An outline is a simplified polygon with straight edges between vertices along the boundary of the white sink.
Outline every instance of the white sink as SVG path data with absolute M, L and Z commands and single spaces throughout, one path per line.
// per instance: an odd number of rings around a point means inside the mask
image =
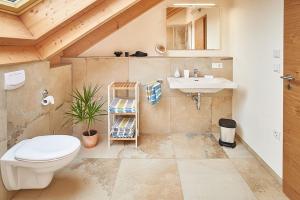
M 224 89 L 233 89 L 237 88 L 237 84 L 231 81 L 224 78 L 202 78 L 204 77 L 196 78 L 180 78 L 168 77 L 168 81 L 170 89 L 177 89 L 185 93 L 215 93 L 220 91 Z

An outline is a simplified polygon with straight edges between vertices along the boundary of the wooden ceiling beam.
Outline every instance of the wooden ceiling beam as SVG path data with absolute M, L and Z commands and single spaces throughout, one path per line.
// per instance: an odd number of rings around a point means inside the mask
M 29 47 L 25 46 L 26 47 L 18 46 L 1 46 L 0 51 L 0 66 L 3 65 L 4 65 L 29 62 L 41 60 L 41 58 L 37 50 L 33 47 Z
M 72 22 L 68 24 L 54 34 L 50 36 L 36 45 L 36 47 L 40 54 L 42 59 L 46 59 L 50 58 L 76 42 L 105 23 L 118 14 L 127 9 L 141 0 L 105 0 L 100 4 L 95 7 Z
M 109 21 L 104 24 L 81 39 L 63 51 L 63 55 L 66 57 L 74 57 L 78 56 L 85 51 L 91 47 L 111 34 L 127 24 L 131 21 L 159 3 L 163 1 L 164 0 L 142 0 L 137 3 L 128 9 L 113 18 Z

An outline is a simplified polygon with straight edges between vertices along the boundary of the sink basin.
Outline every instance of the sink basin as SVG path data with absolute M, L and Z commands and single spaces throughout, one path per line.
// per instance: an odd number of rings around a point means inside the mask
M 237 88 L 237 84 L 231 81 L 224 78 L 217 78 L 219 77 L 213 78 L 202 78 L 204 77 L 196 78 L 180 78 L 168 77 L 168 81 L 170 89 L 177 89 L 185 93 L 215 93 L 220 91 L 224 89 L 233 89 Z

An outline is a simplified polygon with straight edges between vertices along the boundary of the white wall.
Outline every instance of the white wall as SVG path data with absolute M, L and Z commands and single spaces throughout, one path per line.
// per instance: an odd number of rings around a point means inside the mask
M 137 50 L 145 51 L 151 56 L 157 56 L 155 49 L 156 44 L 162 44 L 166 46 L 166 10 L 167 6 L 171 4 L 173 0 L 169 0 L 161 3 L 151 9 L 128 24 L 117 31 L 113 33 L 103 40 L 96 44 L 92 47 L 79 56 L 113 56 L 113 52 L 117 50 L 134 52 Z M 173 51 L 169 51 L 168 56 L 229 56 L 228 21 L 228 2 L 231 0 L 220 0 L 216 1 L 221 8 L 221 30 L 222 35 L 221 42 L 221 50 L 212 50 L 204 51 L 198 50 L 184 51 L 179 50 Z M 207 1 L 201 1 L 201 0 L 197 2 L 209 2 Z
M 273 58 L 273 49 L 280 49 L 282 54 L 283 48 L 283 0 L 234 0 L 230 18 L 232 54 L 234 58 L 234 81 L 239 84 L 239 89 L 235 92 L 233 104 L 234 112 L 234 118 L 238 121 L 240 129 L 238 131 L 241 136 L 257 153 L 278 175 L 282 177 L 282 155 L 283 149 L 282 136 L 279 142 L 274 138 L 273 131 L 276 130 L 282 133 L 283 129 L 283 90 L 282 81 L 280 78 L 280 73 L 273 72 L 273 64 L 276 63 L 283 65 L 283 58 L 277 59 Z

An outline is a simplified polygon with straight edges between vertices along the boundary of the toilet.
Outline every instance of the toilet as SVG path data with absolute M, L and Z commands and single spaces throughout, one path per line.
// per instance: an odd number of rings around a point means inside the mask
M 80 149 L 80 141 L 76 137 L 65 135 L 49 135 L 45 136 L 40 136 L 24 140 L 15 145 L 4 154 L 0 160 L 2 179 L 7 190 L 34 189 L 41 189 L 48 186 L 53 178 L 54 172 L 62 168 L 71 162 L 77 155 Z

